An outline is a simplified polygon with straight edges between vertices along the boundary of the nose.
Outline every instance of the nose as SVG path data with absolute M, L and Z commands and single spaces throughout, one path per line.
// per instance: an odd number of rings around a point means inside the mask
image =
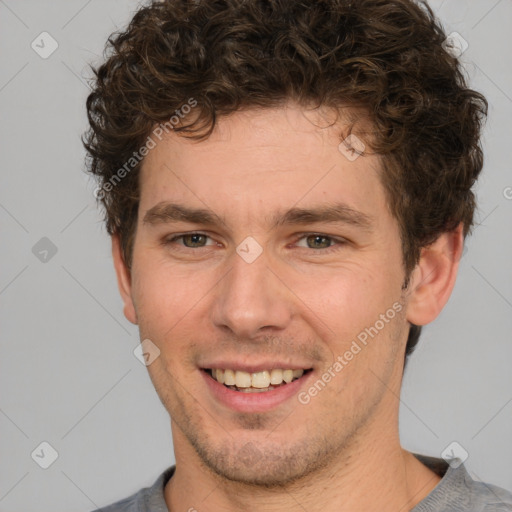
M 228 329 L 239 338 L 246 340 L 254 340 L 263 334 L 267 334 L 285 329 L 289 324 L 292 318 L 293 296 L 275 265 L 271 268 L 269 259 L 264 251 L 252 264 L 247 262 L 237 253 L 233 253 L 231 269 L 224 277 L 216 288 L 215 302 L 212 311 L 212 319 L 215 325 L 224 330 Z

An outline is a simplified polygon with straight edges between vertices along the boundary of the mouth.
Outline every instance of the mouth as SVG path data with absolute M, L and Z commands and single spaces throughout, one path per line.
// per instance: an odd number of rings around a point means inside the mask
M 252 373 L 240 370 L 213 368 L 206 368 L 202 370 L 214 380 L 225 387 L 231 390 L 243 393 L 265 393 L 280 388 L 285 387 L 293 382 L 302 378 L 313 370 L 311 369 L 273 369 L 260 371 Z

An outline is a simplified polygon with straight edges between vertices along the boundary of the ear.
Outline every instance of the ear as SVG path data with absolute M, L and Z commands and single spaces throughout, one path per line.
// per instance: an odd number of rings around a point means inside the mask
M 112 242 L 112 254 L 117 278 L 118 286 L 124 305 L 123 311 L 125 316 L 131 323 L 136 324 L 138 323 L 137 317 L 131 294 L 131 273 L 124 260 L 119 235 L 117 234 L 111 236 Z
M 406 318 L 409 322 L 416 325 L 425 325 L 433 321 L 439 314 L 447 302 L 455 284 L 460 259 L 462 255 L 463 245 L 463 224 L 461 223 L 452 231 L 441 234 L 437 240 L 430 245 L 422 249 L 420 259 L 412 274 Z

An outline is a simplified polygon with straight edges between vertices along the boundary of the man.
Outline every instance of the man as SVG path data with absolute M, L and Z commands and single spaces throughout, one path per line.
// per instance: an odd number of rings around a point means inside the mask
M 176 462 L 150 487 L 102 510 L 107 511 L 372 511 L 512 511 L 512 494 L 498 487 L 473 481 L 463 465 L 408 452 L 401 447 L 398 432 L 399 393 L 406 358 L 418 341 L 422 325 L 432 322 L 444 307 L 453 289 L 465 238 L 472 228 L 475 199 L 471 189 L 482 167 L 480 128 L 487 111 L 486 99 L 466 86 L 452 47 L 427 5 L 405 0 L 319 0 L 314 2 L 250 0 L 201 1 L 163 0 L 139 9 L 127 29 L 110 39 L 110 55 L 96 72 L 96 83 L 87 103 L 91 128 L 83 141 L 90 155 L 89 171 L 100 179 L 96 195 L 102 203 L 126 318 L 139 326 L 142 350 L 155 389 L 170 415 Z

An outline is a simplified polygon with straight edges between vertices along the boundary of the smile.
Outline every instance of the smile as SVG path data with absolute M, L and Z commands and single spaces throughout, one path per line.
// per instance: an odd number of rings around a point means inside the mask
M 211 377 L 219 383 L 232 390 L 247 393 L 258 393 L 267 392 L 286 385 L 300 378 L 311 369 L 278 369 L 264 370 L 253 373 L 237 370 L 213 368 L 215 369 L 204 369 Z

